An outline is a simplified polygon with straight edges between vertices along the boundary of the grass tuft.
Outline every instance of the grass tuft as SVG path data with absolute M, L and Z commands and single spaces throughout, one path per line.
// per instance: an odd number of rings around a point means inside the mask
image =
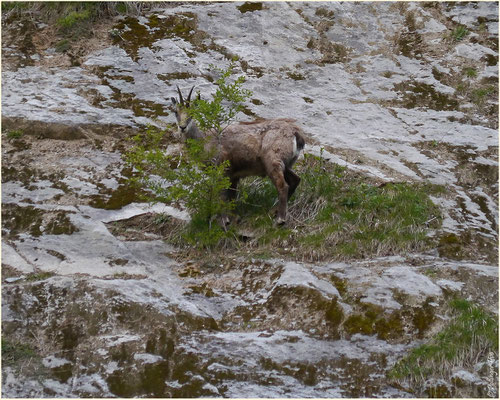
M 21 138 L 23 136 L 24 132 L 22 130 L 16 129 L 18 130 L 11 130 L 7 132 L 7 138 L 12 140 Z
M 54 274 L 53 272 L 41 272 L 39 273 L 34 273 L 30 274 L 26 277 L 26 281 L 31 282 L 33 282 L 47 279 L 55 275 Z
M 37 353 L 33 348 L 28 345 L 24 343 L 14 342 L 3 337 L 1 343 L 1 348 L 2 362 L 4 366 L 15 366 L 24 361 L 34 358 L 38 357 Z
M 477 76 L 477 71 L 476 69 L 471 67 L 468 67 L 464 69 L 464 71 L 465 75 L 470 78 L 476 78 Z
M 469 33 L 468 29 L 461 25 L 459 25 L 452 31 L 451 36 L 453 40 L 457 41 L 461 41 L 464 37 L 468 35 Z
M 389 378 L 406 382 L 416 394 L 422 392 L 425 381 L 430 378 L 437 378 L 449 380 L 453 370 L 458 368 L 472 371 L 474 366 L 481 361 L 485 361 L 489 353 L 494 355 L 498 360 L 498 318 L 490 314 L 478 306 L 464 299 L 455 299 L 449 303 L 453 320 L 427 343 L 421 345 L 412 350 L 409 355 L 398 362 L 388 374 Z
M 481 105 L 485 102 L 487 97 L 496 92 L 495 87 L 491 86 L 487 86 L 489 87 L 484 87 L 473 90 L 471 94 L 472 100 L 475 104 Z

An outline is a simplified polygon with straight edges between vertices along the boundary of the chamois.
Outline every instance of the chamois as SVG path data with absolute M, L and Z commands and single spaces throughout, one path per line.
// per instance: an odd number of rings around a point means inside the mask
M 229 159 L 230 165 L 226 172 L 232 184 L 225 194 L 226 199 L 230 200 L 235 198 L 238 183 L 241 178 L 252 176 L 269 177 L 277 189 L 278 193 L 278 209 L 276 222 L 280 225 L 285 223 L 287 212 L 287 202 L 296 189 L 300 181 L 300 177 L 293 172 L 291 168 L 298 158 L 300 151 L 304 149 L 305 142 L 302 129 L 295 124 L 295 120 L 286 118 L 257 120 L 252 122 L 241 122 L 227 126 L 218 138 L 200 130 L 188 112 L 191 105 L 191 95 L 194 87 L 193 85 L 185 102 L 178 86 L 179 102 L 172 96 L 171 100 L 174 106 L 178 129 L 183 139 L 201 139 L 209 136 L 208 145 L 212 149 L 216 148 L 216 159 L 219 164 Z

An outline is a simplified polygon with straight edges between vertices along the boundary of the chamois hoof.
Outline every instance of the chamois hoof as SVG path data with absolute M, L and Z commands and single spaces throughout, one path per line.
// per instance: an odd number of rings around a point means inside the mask
M 277 226 L 281 226 L 285 225 L 286 221 L 286 219 L 278 217 L 275 222 L 275 223 Z
M 225 215 L 219 217 L 219 223 L 222 228 L 226 231 L 231 223 L 229 216 Z

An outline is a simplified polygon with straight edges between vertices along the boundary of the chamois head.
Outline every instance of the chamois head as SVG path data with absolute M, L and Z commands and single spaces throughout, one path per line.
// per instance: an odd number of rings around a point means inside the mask
M 182 94 L 178 86 L 177 85 L 177 89 L 179 96 L 179 102 L 173 97 L 171 97 L 171 101 L 175 108 L 175 112 L 176 120 L 179 131 L 180 134 L 184 136 L 191 130 L 193 123 L 192 119 L 188 112 L 191 105 L 191 97 L 194 86 L 191 89 L 189 93 L 186 101 L 184 101 Z

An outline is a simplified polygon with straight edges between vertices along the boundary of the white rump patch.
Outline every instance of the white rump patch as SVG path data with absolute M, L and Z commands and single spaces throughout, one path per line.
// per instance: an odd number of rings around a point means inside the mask
M 294 137 L 293 142 L 293 157 L 298 157 L 299 153 L 297 143 L 297 139 L 298 138 Z

